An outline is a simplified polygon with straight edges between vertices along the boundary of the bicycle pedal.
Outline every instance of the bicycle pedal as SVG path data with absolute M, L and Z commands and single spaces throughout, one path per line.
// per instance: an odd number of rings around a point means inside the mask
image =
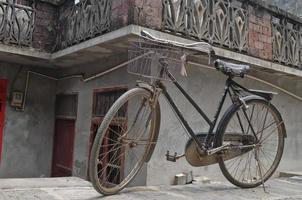
M 176 162 L 178 157 L 176 151 L 174 155 L 170 155 L 168 150 L 166 154 L 165 157 L 166 155 L 166 160 L 172 162 Z

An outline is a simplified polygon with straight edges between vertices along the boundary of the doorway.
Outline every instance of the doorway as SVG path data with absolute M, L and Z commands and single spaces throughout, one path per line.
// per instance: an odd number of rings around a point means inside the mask
M 53 149 L 52 172 L 52 177 L 63 177 L 72 176 L 73 162 L 74 145 L 75 135 L 75 127 L 77 111 L 77 95 L 73 94 L 71 95 L 57 95 L 56 100 L 56 110 L 55 129 L 53 145 Z
M 90 154 L 95 137 L 97 133 L 98 128 L 102 121 L 104 117 L 114 102 L 123 94 L 127 91 L 127 87 L 115 87 L 113 88 L 108 88 L 98 89 L 94 91 L 93 102 L 93 107 L 92 118 L 90 134 L 89 147 L 89 157 L 90 159 Z M 113 169 L 119 176 L 123 175 L 122 171 L 124 161 L 121 158 L 120 160 L 112 159 L 119 163 L 115 163 L 111 165 L 117 169 Z M 113 134 L 109 132 L 106 133 L 106 138 L 109 138 L 108 141 L 104 141 L 109 143 L 111 138 L 113 140 L 115 139 L 110 137 L 116 137 L 116 134 Z M 110 124 L 111 130 L 115 130 L 115 129 L 119 124 Z M 110 151 L 110 149 L 102 149 L 102 151 Z M 88 172 L 87 170 L 87 176 L 89 180 Z M 109 157 L 108 160 L 110 160 Z

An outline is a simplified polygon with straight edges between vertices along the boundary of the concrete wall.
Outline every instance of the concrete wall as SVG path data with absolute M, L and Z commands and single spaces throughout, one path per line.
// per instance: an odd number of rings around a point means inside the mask
M 177 163 L 173 163 L 166 161 L 165 155 L 168 149 L 172 153 L 177 152 L 182 155 L 188 138 L 165 100 L 161 97 L 160 101 L 162 109 L 162 122 L 159 138 L 159 142 L 155 150 L 153 157 L 143 171 L 142 178 L 147 171 L 147 177 L 146 184 L 150 185 L 173 184 L 174 176 L 179 173 L 193 171 L 193 175 L 199 175 L 218 178 L 223 178 L 217 165 L 196 168 L 192 167 L 186 162 L 185 158 L 180 159 Z M 93 90 L 105 87 L 113 87 L 125 85 L 131 88 L 134 86 L 136 78 L 127 74 L 126 69 L 121 69 L 87 83 L 84 83 L 78 80 L 67 80 L 58 82 L 57 93 L 72 92 L 79 92 L 78 118 L 76 124 L 76 134 L 74 162 L 74 175 L 85 178 L 87 174 L 88 146 L 92 113 Z M 302 102 L 296 100 L 284 94 L 281 93 L 272 101 L 283 114 L 288 132 L 288 138 L 286 139 L 285 150 L 281 165 L 278 170 L 302 170 L 302 162 L 299 158 L 302 156 L 299 150 L 302 139 L 301 116 L 299 114 L 302 110 Z M 213 116 L 224 87 L 225 76 L 215 71 L 191 66 L 188 71 L 189 78 L 177 77 L 188 93 L 189 92 L 205 111 Z M 171 83 L 166 83 L 171 94 L 190 123 L 196 132 L 208 131 L 208 126 L 198 115 L 194 110 L 171 85 Z M 85 72 L 87 76 L 103 71 L 107 66 L 120 63 L 123 59 L 114 60 L 109 63 L 104 62 L 100 65 L 92 64 L 81 67 L 66 70 L 62 73 L 67 74 Z M 297 80 L 276 77 L 271 77 L 269 81 L 275 80 L 278 85 L 287 88 L 300 95 L 302 84 Z M 247 87 L 266 90 L 274 90 L 272 88 L 248 79 L 240 80 Z M 261 72 L 264 79 L 272 75 Z M 228 107 L 226 106 L 223 111 Z
M 44 77 L 30 76 L 28 95 L 24 112 L 19 112 L 9 106 L 9 100 L 7 100 L 4 136 L 4 143 L 0 168 L 0 178 L 17 177 L 31 177 L 50 176 L 52 155 L 52 144 L 54 128 L 54 116 L 55 90 L 56 82 L 43 78 Z M 24 91 L 27 72 L 29 70 L 38 71 L 38 69 L 25 67 L 21 69 L 19 65 L 13 65 L 4 63 L 0 63 L 0 78 L 9 79 L 8 97 L 11 91 Z M 44 73 L 48 71 L 39 69 Z M 20 73 L 18 74 L 20 68 Z
M 178 123 L 167 103 L 161 99 L 162 111 L 162 124 L 159 139 L 160 143 L 156 148 L 152 158 L 148 165 L 147 185 L 173 184 L 175 175 L 182 172 L 188 173 L 192 170 L 194 175 L 206 176 L 210 178 L 219 179 L 224 178 L 220 172 L 218 165 L 214 165 L 198 168 L 189 166 L 185 158 L 181 159 L 176 163 L 167 162 L 165 159 L 166 150 L 170 150 L 171 153 L 178 152 L 178 154 L 183 154 L 187 136 L 182 128 Z M 288 137 L 285 142 L 284 154 L 278 171 L 283 170 L 302 170 L 302 163 L 301 159 L 302 153 L 299 149 L 302 142 L 302 128 L 301 124 L 302 120 L 302 102 L 282 93 L 279 91 L 256 81 L 247 78 L 238 81 L 248 88 L 260 89 L 264 90 L 275 91 L 281 93 L 275 97 L 272 102 L 279 110 L 283 116 L 288 133 Z M 223 88 L 225 76 L 218 72 L 211 70 L 194 67 L 190 67 L 188 71 L 189 74 L 188 78 L 179 78 L 186 91 L 193 96 L 196 101 L 205 111 L 213 116 L 216 111 L 218 102 L 223 92 Z M 181 96 L 175 88 L 169 86 L 169 90 L 187 119 L 197 132 L 203 132 L 208 130 L 207 124 L 203 121 L 200 122 L 200 117 L 194 110 Z M 261 77 L 258 73 L 254 73 L 254 75 L 274 83 L 295 93 L 301 96 L 301 89 L 302 85 L 301 81 L 287 78 L 276 77 L 261 71 Z M 224 111 L 229 106 L 225 106 L 222 111 Z M 226 105 L 230 105 L 228 101 Z
M 57 93 L 78 93 L 78 114 L 76 122 L 76 135 L 75 139 L 74 162 L 74 166 L 73 175 L 78 176 L 83 178 L 87 178 L 87 172 L 88 154 L 90 134 L 91 123 L 92 117 L 92 111 L 93 95 L 94 89 L 98 89 L 106 87 L 112 87 L 121 86 L 132 87 L 128 85 L 133 81 L 129 81 L 129 77 L 127 71 L 125 69 L 118 71 L 116 71 L 107 76 L 102 77 L 89 82 L 85 83 L 78 79 L 75 79 L 59 81 L 57 87 Z M 67 69 L 61 71 L 62 75 L 73 74 L 80 74 L 84 73 L 86 78 L 95 74 L 101 72 L 107 68 L 107 66 L 113 66 L 122 62 L 122 58 L 108 59 L 109 63 L 104 60 L 101 64 L 99 63 L 94 63 L 86 66 L 74 68 Z

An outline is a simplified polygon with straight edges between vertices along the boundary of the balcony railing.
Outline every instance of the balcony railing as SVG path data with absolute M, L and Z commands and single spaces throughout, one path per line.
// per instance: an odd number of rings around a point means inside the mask
M 297 67 L 302 69 L 302 24 L 290 20 L 290 19 L 280 16 L 278 17 L 273 17 L 272 23 L 273 37 L 273 59 L 278 62 Z
M 6 2 L 0 1 L 0 41 L 6 44 L 13 44 L 21 46 L 31 46 L 32 42 L 35 15 L 35 11 L 33 8 L 26 6 L 16 4 L 14 0 L 7 0 Z
M 112 0 L 82 0 L 80 2 L 61 14 L 59 19 L 60 27 L 57 44 L 57 49 L 62 49 L 84 41 L 88 39 L 93 38 L 105 32 L 109 31 L 110 26 L 111 8 Z
M 216 44 L 241 51 L 246 51 L 248 43 L 248 22 L 247 11 L 242 8 L 242 4 L 238 1 L 236 5 L 227 0 L 163 0 L 164 10 L 163 21 L 165 30 L 191 37 L 201 40 L 205 40 L 212 44 Z

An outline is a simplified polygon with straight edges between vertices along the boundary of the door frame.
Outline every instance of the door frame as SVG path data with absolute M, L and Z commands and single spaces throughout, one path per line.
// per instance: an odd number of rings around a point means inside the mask
M 92 108 L 92 112 L 90 129 L 90 133 L 88 143 L 88 154 L 87 165 L 86 176 L 88 181 L 89 179 L 89 166 L 91 151 L 93 144 L 95 136 L 96 136 L 95 131 L 95 127 L 100 125 L 102 122 L 105 116 L 99 117 L 92 116 L 94 115 L 93 110 L 95 108 L 96 98 L 96 94 L 99 93 L 104 93 L 118 91 L 125 90 L 123 91 L 127 92 L 129 88 L 127 85 L 121 85 L 119 86 L 106 87 L 98 88 L 93 90 Z
M 75 143 L 77 133 L 76 131 L 76 127 L 78 111 L 78 105 L 79 93 L 77 92 L 71 92 L 69 93 L 60 93 L 56 94 L 55 105 L 55 111 L 54 128 L 53 136 L 52 151 L 51 166 L 50 177 L 52 177 L 53 169 L 54 156 L 54 152 L 55 148 L 54 149 L 55 144 L 56 128 L 56 120 L 67 120 L 74 121 L 74 132 L 73 147 L 73 151 L 71 156 L 72 158 L 72 171 L 73 173 L 74 161 Z M 66 116 L 56 115 L 56 114 L 57 96 L 75 96 L 76 98 L 76 115 L 72 117 L 73 116 Z

